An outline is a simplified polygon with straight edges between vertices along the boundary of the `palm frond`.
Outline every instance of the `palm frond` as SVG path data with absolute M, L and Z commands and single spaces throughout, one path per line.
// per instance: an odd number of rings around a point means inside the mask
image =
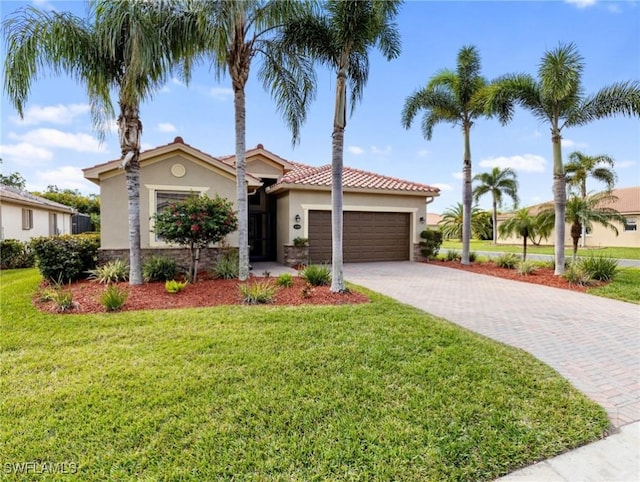
M 580 95 L 581 85 L 581 76 L 584 69 L 584 61 L 573 42 L 566 44 L 561 44 L 555 49 L 545 52 L 540 63 L 538 71 L 540 82 L 541 97 L 549 100 L 555 103 L 559 103 L 566 99 L 574 99 Z
M 640 81 L 630 81 L 613 84 L 600 90 L 595 94 L 584 99 L 579 103 L 575 107 L 566 118 L 565 126 L 581 126 L 598 119 L 620 115 L 628 117 L 640 117 Z

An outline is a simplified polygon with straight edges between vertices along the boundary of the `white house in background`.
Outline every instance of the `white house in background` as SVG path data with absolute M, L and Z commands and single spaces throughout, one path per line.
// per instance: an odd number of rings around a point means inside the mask
M 33 237 L 72 234 L 72 217 L 75 212 L 73 208 L 49 200 L 17 189 L 12 187 L 0 185 L 0 239 L 15 239 L 21 241 L 28 241 Z

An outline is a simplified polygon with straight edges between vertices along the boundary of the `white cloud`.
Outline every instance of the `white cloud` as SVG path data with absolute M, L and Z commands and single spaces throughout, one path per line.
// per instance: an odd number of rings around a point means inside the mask
M 391 146 L 389 145 L 388 145 L 383 148 L 378 147 L 374 145 L 370 147 L 372 154 L 376 155 L 380 155 L 384 156 L 390 154 L 392 150 Z
M 431 183 L 430 185 L 433 187 L 439 188 L 442 191 L 449 191 L 453 190 L 453 186 L 447 183 Z
M 462 180 L 463 176 L 462 172 L 453 172 L 452 175 L 453 178 L 460 180 Z
M 624 169 L 635 166 L 637 163 L 636 161 L 628 160 L 624 161 L 620 161 L 615 163 L 615 168 Z
M 50 185 L 55 185 L 62 189 L 77 189 L 82 192 L 86 192 L 91 189 L 92 183 L 84 179 L 82 171 L 80 168 L 72 166 L 61 166 L 55 169 L 42 171 L 38 170 L 35 174 L 36 179 L 34 183 L 36 190 L 43 190 Z M 96 191 L 95 187 L 93 190 Z
M 430 153 L 430 151 L 426 149 L 422 149 L 418 151 L 417 154 L 418 157 L 425 157 L 429 155 Z
M 209 94 L 215 99 L 221 101 L 225 101 L 233 97 L 233 89 L 229 88 L 221 87 L 214 87 L 209 90 Z
M 503 168 L 510 167 L 516 170 L 526 172 L 545 172 L 546 161 L 542 156 L 531 154 L 526 154 L 522 155 L 517 155 L 508 157 L 504 156 L 481 160 L 479 164 L 482 167 L 496 167 Z
M 539 130 L 535 130 L 533 134 L 533 137 L 535 138 L 539 138 L 543 135 L 542 134 Z
M 33 4 L 37 6 L 39 10 L 51 10 L 56 11 L 57 9 L 47 0 L 32 0 Z
M 159 93 L 170 93 L 171 91 L 171 89 L 167 86 L 166 85 L 159 89 Z
M 562 142 L 562 147 L 573 148 L 583 148 L 588 147 L 588 144 L 574 141 L 570 139 L 564 139 L 563 137 Z
M 80 152 L 106 152 L 105 147 L 100 144 L 98 140 L 90 135 L 83 133 L 69 133 L 54 129 L 41 128 L 33 130 L 21 135 L 11 134 L 10 137 L 38 146 L 56 148 L 62 148 L 69 149 Z
M 144 151 L 153 149 L 157 146 L 151 145 L 152 144 L 142 142 L 141 145 L 141 151 Z
M 24 142 L 11 145 L 0 145 L 0 154 L 4 160 L 20 164 L 24 164 L 28 165 L 33 163 L 49 161 L 53 158 L 53 153 L 46 149 Z
M 349 146 L 348 145 L 347 150 L 349 153 L 357 155 L 361 155 L 365 152 L 363 148 L 358 146 Z
M 67 105 L 60 104 L 53 106 L 45 106 L 33 105 L 24 112 L 24 118 L 13 117 L 12 120 L 15 124 L 24 125 L 35 125 L 43 123 L 62 124 L 66 125 L 71 124 L 76 117 L 84 115 L 89 112 L 90 108 L 88 104 L 71 104 Z
M 179 79 L 175 77 L 172 77 L 170 81 L 172 84 L 177 85 L 184 87 L 185 85 L 186 84 Z
M 165 133 L 171 132 L 175 132 L 176 128 L 173 124 L 169 123 L 159 123 L 157 127 L 157 129 L 161 132 L 167 132 Z
M 580 9 L 589 7 L 595 5 L 597 2 L 597 0 L 565 0 L 566 3 L 573 5 Z

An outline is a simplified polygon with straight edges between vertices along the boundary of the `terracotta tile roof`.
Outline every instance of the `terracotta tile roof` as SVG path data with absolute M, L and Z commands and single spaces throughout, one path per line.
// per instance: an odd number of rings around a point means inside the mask
M 355 189 L 389 191 L 422 194 L 437 194 L 440 189 L 426 185 L 348 167 L 343 167 L 343 187 L 347 189 Z M 270 187 L 270 191 L 275 191 L 280 186 L 286 185 L 331 187 L 331 164 L 317 167 L 291 162 L 293 170 L 281 177 L 276 184 Z
M 435 213 L 433 213 L 427 212 L 426 220 L 426 224 L 429 225 L 437 225 L 442 219 L 442 215 Z
M 0 185 L 0 199 L 7 200 L 22 204 L 46 207 L 58 211 L 72 213 L 76 212 L 73 208 L 24 191 L 22 191 L 16 188 L 9 186 Z
M 622 214 L 640 213 L 640 186 L 634 186 L 636 187 L 621 188 L 612 190 L 612 194 L 618 198 L 617 200 L 606 205 Z

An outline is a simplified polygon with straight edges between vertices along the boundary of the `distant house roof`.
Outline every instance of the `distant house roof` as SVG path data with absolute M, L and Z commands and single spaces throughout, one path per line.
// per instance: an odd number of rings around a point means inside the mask
M 606 207 L 611 208 L 617 211 L 621 214 L 640 214 L 640 186 L 636 186 L 632 187 L 612 189 L 611 194 L 618 199 L 606 203 Z M 551 200 L 546 202 L 528 207 L 529 213 L 534 216 L 544 208 L 553 205 L 553 201 Z M 502 213 L 497 217 L 502 220 L 509 217 L 514 213 Z
M 0 200 L 33 207 L 38 207 L 59 212 L 63 212 L 72 214 L 76 212 L 73 208 L 21 190 L 10 186 L 0 185 Z
M 426 220 L 426 224 L 431 226 L 434 225 L 438 225 L 438 224 L 442 219 L 442 215 L 435 213 L 433 213 L 427 212 Z
M 350 191 L 383 192 L 392 192 L 398 194 L 407 194 L 433 196 L 439 195 L 439 189 L 423 184 L 408 181 L 348 167 L 343 167 L 343 189 Z M 315 167 L 299 163 L 291 163 L 293 167 L 291 171 L 280 178 L 274 185 L 266 190 L 271 193 L 287 188 L 304 188 L 324 190 L 330 189 L 332 182 L 331 165 Z

